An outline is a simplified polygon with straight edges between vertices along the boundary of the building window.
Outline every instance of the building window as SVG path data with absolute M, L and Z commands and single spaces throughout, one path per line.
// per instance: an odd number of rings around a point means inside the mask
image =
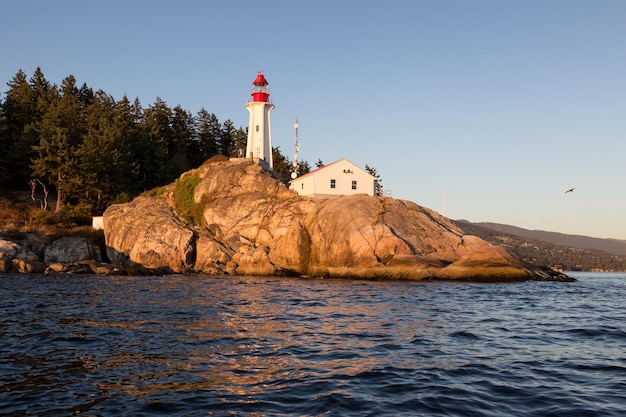
M 331 189 L 335 189 L 336 187 L 336 181 L 335 179 L 331 179 L 330 182 L 330 187 Z
M 358 181 L 354 180 L 352 182 L 352 190 L 356 190 L 357 188 L 357 182 Z
M 259 125 L 256 125 L 256 132 L 259 132 Z

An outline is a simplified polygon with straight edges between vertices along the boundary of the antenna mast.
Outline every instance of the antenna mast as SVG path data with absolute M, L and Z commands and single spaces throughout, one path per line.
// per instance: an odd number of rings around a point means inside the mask
M 300 146 L 298 136 L 299 121 L 299 117 L 297 116 L 296 115 L 296 120 L 294 124 L 295 144 L 294 142 L 295 149 L 294 158 L 292 165 L 293 166 L 293 170 L 291 174 L 291 178 L 294 179 L 297 177 L 298 173 L 298 154 Z

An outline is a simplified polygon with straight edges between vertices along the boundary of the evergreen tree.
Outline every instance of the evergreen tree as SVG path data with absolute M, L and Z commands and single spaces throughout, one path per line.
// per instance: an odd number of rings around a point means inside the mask
M 11 145 L 9 138 L 6 119 L 3 102 L 0 100 L 0 149 L 8 150 Z M 8 163 L 7 154 L 4 152 L 0 152 L 0 186 L 6 187 L 6 184 L 8 184 L 10 177 L 10 172 L 8 168 Z
M 76 153 L 83 140 L 86 122 L 83 107 L 79 100 L 75 77 L 71 75 L 64 79 L 55 99 L 50 105 L 41 122 L 34 125 L 39 137 L 39 144 L 32 147 L 39 153 L 33 160 L 33 173 L 37 176 L 42 176 L 55 186 L 57 193 L 56 212 L 60 212 L 65 199 L 72 199 L 71 203 L 76 203 L 85 187 L 83 175 L 78 166 Z
M 219 121 L 215 114 L 207 112 L 203 107 L 198 113 L 195 119 L 196 145 L 199 152 L 198 159 L 195 160 L 191 158 L 190 159 L 196 167 L 206 160 L 214 156 L 219 154 L 221 131 L 221 126 Z
M 367 172 L 375 178 L 375 195 L 380 196 L 384 195 L 383 194 L 383 190 L 382 181 L 380 177 L 375 168 L 371 167 L 366 164 L 365 167 L 365 171 Z
M 220 141 L 219 150 L 220 154 L 230 157 L 236 157 L 238 154 L 236 146 L 236 130 L 232 121 L 228 118 L 223 124 L 220 136 Z
M 127 199 L 143 190 L 143 178 L 141 174 L 140 164 L 142 153 L 142 144 L 147 140 L 142 125 L 142 111 L 140 103 L 137 98 L 132 105 L 125 94 L 122 99 L 115 104 L 113 111 L 113 128 L 115 132 L 115 148 L 120 154 L 121 159 L 117 177 L 117 183 L 119 194 L 113 198 L 115 202 L 122 202 Z
M 88 208 L 93 213 L 101 214 L 108 205 L 115 201 L 119 195 L 130 190 L 124 188 L 127 183 L 124 178 L 131 173 L 126 166 L 126 154 L 128 149 L 121 137 L 121 131 L 115 117 L 116 106 L 113 98 L 102 91 L 97 91 L 88 110 L 88 130 L 77 152 L 80 170 L 84 179 L 84 188 L 85 192 L 82 199 L 82 206 Z
M 55 212 L 61 212 L 63 205 L 63 198 L 66 192 L 69 177 L 73 174 L 74 164 L 73 154 L 70 149 L 67 130 L 59 126 L 47 119 L 45 119 L 39 126 L 40 145 L 32 146 L 34 150 L 38 152 L 38 156 L 34 159 L 32 164 L 33 174 L 36 178 L 44 178 L 48 183 L 53 185 L 57 192 L 57 196 L 55 208 Z
M 237 157 L 245 157 L 247 142 L 247 127 L 245 130 L 241 127 L 234 132 L 234 152 L 232 156 Z
M 273 147 L 272 150 L 273 168 L 274 174 L 284 182 L 288 184 L 291 172 L 291 164 L 287 158 L 281 153 L 279 147 Z
M 5 156 L 5 162 L 4 166 L 7 174 L 3 185 L 9 188 L 20 188 L 26 185 L 31 177 L 30 160 L 36 156 L 36 152 L 31 147 L 39 142 L 36 132 L 32 127 L 33 123 L 40 120 L 43 114 L 39 109 L 46 109 L 50 99 L 51 88 L 38 67 L 36 72 L 37 76 L 29 82 L 25 73 L 21 69 L 7 84 L 9 88 L 3 104 L 4 132 L 5 141 L 2 152 Z
M 195 130 L 194 121 L 191 113 L 185 110 L 178 104 L 173 110 L 173 114 L 171 120 L 171 143 L 168 149 L 168 153 L 170 161 L 170 168 L 175 178 L 192 167 L 187 158 L 189 150 L 192 146 Z
M 26 74 L 20 69 L 17 74 L 6 84 L 10 89 L 6 92 L 4 101 L 2 104 L 5 128 L 9 144 L 12 145 L 19 143 L 26 127 L 35 120 L 34 94 L 28 82 Z M 4 150 L 12 150 L 6 148 Z
M 33 95 L 34 113 L 35 115 L 33 121 L 39 121 L 47 112 L 49 107 L 58 97 L 58 90 L 56 85 L 50 83 L 45 77 L 41 69 L 38 66 L 30 80 L 30 84 Z
M 320 168 L 324 166 L 324 164 L 322 160 L 321 159 L 318 159 L 317 163 L 316 161 L 316 168 Z
M 86 83 L 84 83 L 78 91 L 78 100 L 81 104 L 81 106 L 85 113 L 86 114 L 88 108 L 93 102 L 95 98 L 95 94 L 92 88 L 88 87 Z
M 298 162 L 298 171 L 297 169 L 298 175 L 302 175 L 310 172 L 311 170 L 311 168 L 308 162 L 306 161 L 302 161 Z
M 142 141 L 139 151 L 138 158 L 142 171 L 145 189 L 149 189 L 166 184 L 176 177 L 168 168 L 168 164 L 169 156 L 168 149 L 172 142 L 171 119 L 171 110 L 158 96 L 155 103 L 144 111 L 144 118 L 143 122 L 145 130 L 145 141 Z

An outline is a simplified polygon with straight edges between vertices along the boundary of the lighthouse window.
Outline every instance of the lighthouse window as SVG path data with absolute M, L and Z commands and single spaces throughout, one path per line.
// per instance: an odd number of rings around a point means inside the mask
M 256 132 L 259 132 L 259 125 L 256 125 Z
M 335 189 L 336 187 L 336 181 L 335 179 L 331 179 L 330 182 L 330 187 L 331 189 Z
M 352 190 L 356 190 L 357 188 L 357 182 L 358 181 L 354 180 L 352 182 Z

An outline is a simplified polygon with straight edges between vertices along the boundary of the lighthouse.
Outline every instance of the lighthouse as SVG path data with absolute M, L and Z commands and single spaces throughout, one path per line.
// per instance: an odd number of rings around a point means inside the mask
M 253 82 L 251 97 L 252 95 L 252 100 L 245 105 L 250 114 L 249 119 L 246 154 L 246 158 L 258 160 L 259 164 L 269 171 L 273 170 L 272 146 L 271 135 L 270 112 L 275 106 L 269 101 L 269 95 L 268 82 L 260 71 Z

